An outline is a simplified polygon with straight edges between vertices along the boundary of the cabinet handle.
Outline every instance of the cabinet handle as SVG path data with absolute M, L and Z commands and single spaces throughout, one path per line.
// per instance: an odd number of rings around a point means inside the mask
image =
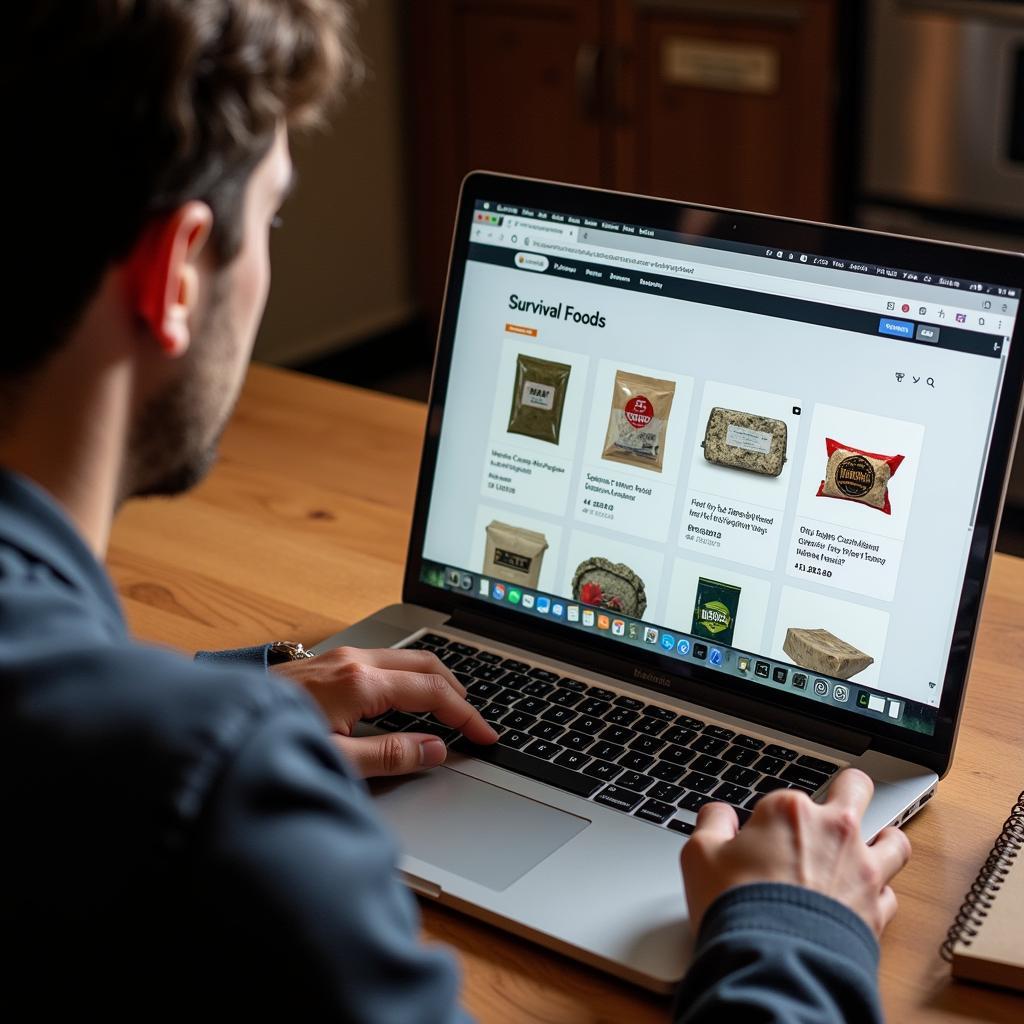
M 990 22 L 1002 21 L 1017 24 L 1024 23 L 1024 9 L 1015 4 L 996 2 L 984 2 L 964 0 L 899 0 L 899 6 L 906 9 L 906 13 L 927 14 L 943 14 L 977 21 Z
M 601 61 L 601 47 L 594 43 L 583 43 L 578 46 L 575 61 L 575 77 L 577 97 L 581 111 L 586 117 L 597 117 L 600 112 L 600 96 L 599 69 Z
M 635 6 L 641 8 L 667 10 L 702 16 L 716 20 L 739 20 L 796 23 L 804 19 L 804 9 L 802 4 L 788 0 L 710 0 L 633 0 Z

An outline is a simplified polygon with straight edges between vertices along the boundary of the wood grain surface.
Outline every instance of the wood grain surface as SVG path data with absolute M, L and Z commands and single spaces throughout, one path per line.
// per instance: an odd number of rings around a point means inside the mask
M 425 406 L 276 369 L 253 366 L 212 475 L 185 498 L 133 502 L 118 517 L 108 561 L 134 633 L 145 640 L 188 650 L 241 646 L 282 638 L 313 642 L 399 598 L 425 415 Z M 954 766 L 931 803 L 905 829 L 914 846 L 914 859 L 895 883 L 901 910 L 882 941 L 881 994 L 889 1021 L 1024 1021 L 1024 997 L 951 981 L 936 948 L 1024 781 L 1024 628 L 1024 562 L 1000 554 L 993 566 Z M 463 1002 L 481 1021 L 572 1022 L 666 1021 L 668 1002 L 444 908 L 423 905 L 425 938 L 453 946 L 463 967 Z

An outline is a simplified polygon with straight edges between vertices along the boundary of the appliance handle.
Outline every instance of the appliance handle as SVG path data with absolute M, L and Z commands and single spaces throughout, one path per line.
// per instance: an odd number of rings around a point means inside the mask
M 908 13 L 927 14 L 945 14 L 960 18 L 988 22 L 1006 22 L 1019 25 L 1024 24 L 1024 6 L 1014 4 L 995 2 L 983 2 L 983 0 L 898 0 L 898 5 Z

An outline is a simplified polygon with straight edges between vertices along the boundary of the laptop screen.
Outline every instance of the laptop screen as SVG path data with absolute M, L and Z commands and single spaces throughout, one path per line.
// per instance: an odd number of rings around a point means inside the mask
M 529 618 L 596 635 L 715 673 L 724 688 L 740 680 L 923 734 L 934 732 L 1001 382 L 1020 296 L 1015 287 L 951 276 L 941 264 L 923 271 L 600 218 L 593 210 L 537 209 L 495 194 L 478 198 L 461 224 L 465 256 L 457 308 L 447 310 L 454 334 L 419 572 L 420 581 Z

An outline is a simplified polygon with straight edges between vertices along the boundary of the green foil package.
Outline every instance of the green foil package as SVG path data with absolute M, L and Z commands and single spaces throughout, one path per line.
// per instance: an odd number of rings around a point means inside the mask
M 516 371 L 508 429 L 509 433 L 519 434 L 558 445 L 563 410 L 571 369 L 570 365 L 520 354 L 516 358 Z
M 741 591 L 741 587 L 702 577 L 698 579 L 691 631 L 693 635 L 705 638 L 717 644 L 728 645 L 732 644 Z

